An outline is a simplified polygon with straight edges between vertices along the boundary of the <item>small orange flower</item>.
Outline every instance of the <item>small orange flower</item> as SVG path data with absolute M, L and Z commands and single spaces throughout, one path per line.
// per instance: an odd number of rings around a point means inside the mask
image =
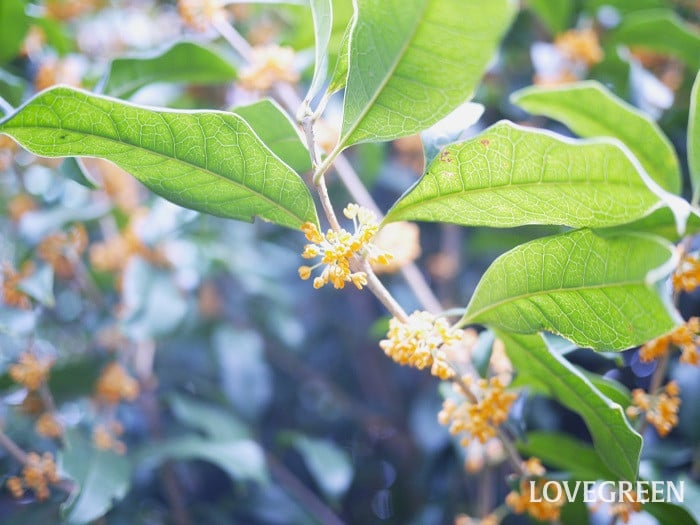
M 123 433 L 123 428 L 121 424 L 115 421 L 107 425 L 100 424 L 93 429 L 92 440 L 96 448 L 103 450 L 111 450 L 122 456 L 126 451 L 126 444 L 117 438 Z
M 627 415 L 631 418 L 635 418 L 644 412 L 646 419 L 657 431 L 661 437 L 667 436 L 670 432 L 678 423 L 678 413 L 681 401 L 678 395 L 680 390 L 676 382 L 672 381 L 666 385 L 663 392 L 653 395 L 648 394 L 641 389 L 636 389 L 632 391 L 632 403 L 626 410 Z
M 178 0 L 177 4 L 178 12 L 184 23 L 189 27 L 197 31 L 205 31 L 209 26 L 213 19 L 217 16 L 224 13 L 222 6 L 223 2 L 220 0 Z
M 610 508 L 610 515 L 615 516 L 621 521 L 626 524 L 628 523 L 632 513 L 641 512 L 642 505 L 635 491 L 628 491 L 621 494 L 624 501 L 620 501 L 614 504 Z
M 480 379 L 477 384 L 478 393 L 474 394 L 479 398 L 478 403 L 472 403 L 463 396 L 457 402 L 453 399 L 446 399 L 443 403 L 443 409 L 438 415 L 438 421 L 443 425 L 449 425 L 449 432 L 453 435 L 465 434 L 460 441 L 463 446 L 467 446 L 472 439 L 477 439 L 481 444 L 496 436 L 498 427 L 506 421 L 511 405 L 518 396 L 512 392 L 506 392 L 499 378 L 493 376 L 490 380 Z M 470 378 L 465 378 L 464 381 L 468 386 L 471 382 Z
M 2 268 L 2 301 L 8 306 L 26 310 L 31 308 L 31 302 L 28 296 L 22 291 L 19 288 L 21 281 L 32 274 L 34 271 L 34 265 L 30 262 L 26 262 L 22 267 L 21 271 L 17 271 L 9 264 L 4 264 Z
M 399 364 L 411 366 L 420 370 L 431 366 L 431 373 L 444 380 L 448 379 L 454 375 L 453 367 L 447 362 L 447 356 L 442 346 L 459 342 L 462 337 L 462 330 L 451 328 L 446 318 L 437 318 L 428 312 L 422 311 L 417 311 L 409 316 L 407 322 L 402 322 L 395 318 L 391 319 L 386 339 L 380 341 L 379 345 L 386 354 Z
M 17 477 L 10 478 L 7 483 L 7 487 L 12 493 L 14 497 L 20 497 L 23 495 L 25 488 L 33 491 L 37 499 L 41 501 L 48 499 L 50 493 L 49 485 L 58 483 L 59 478 L 55 462 L 52 455 L 47 452 L 40 457 L 37 453 L 31 452 L 27 454 L 27 461 L 22 470 L 21 475 L 21 479 Z
M 270 45 L 262 47 L 253 48 L 251 64 L 240 71 L 239 82 L 241 87 L 251 91 L 267 91 L 275 84 L 279 82 L 294 83 L 299 79 L 299 74 L 293 69 L 295 56 L 293 48 Z
M 604 54 L 599 42 L 597 33 L 592 29 L 572 29 L 557 36 L 555 40 L 555 45 L 564 56 L 573 61 L 581 62 L 589 67 L 602 61 Z
M 24 386 L 29 390 L 34 391 L 38 390 L 47 379 L 54 360 L 44 358 L 40 359 L 32 353 L 25 352 L 20 355 L 17 363 L 9 366 L 9 374 L 13 381 Z
M 103 369 L 96 385 L 95 396 L 99 403 L 107 405 L 115 405 L 123 401 L 133 401 L 139 394 L 139 384 L 118 362 L 112 362 Z
M 343 289 L 346 283 L 351 282 L 360 290 L 367 282 L 367 276 L 365 272 L 353 272 L 351 268 L 351 260 L 356 257 L 366 257 L 371 263 L 386 264 L 391 259 L 391 255 L 376 248 L 370 243 L 378 230 L 374 214 L 370 211 L 355 204 L 350 204 L 343 210 L 346 217 L 353 220 L 355 230 L 353 234 L 343 229 L 336 231 L 329 229 L 325 235 L 321 233 L 316 225 L 310 222 L 305 223 L 300 227 L 310 244 L 306 244 L 302 253 L 302 258 L 309 259 L 321 257 L 321 261 L 313 266 L 302 265 L 298 271 L 301 279 L 308 280 L 311 276 L 313 270 L 323 265 L 326 265 L 320 276 L 314 279 L 313 286 L 318 289 L 331 282 L 336 289 Z
M 700 261 L 697 257 L 691 256 L 685 256 L 682 259 L 676 271 L 672 276 L 672 283 L 675 290 L 687 292 L 691 292 L 700 286 Z
M 697 351 L 698 335 L 700 332 L 700 318 L 694 317 L 689 319 L 686 323 L 675 328 L 670 332 L 655 339 L 645 344 L 640 348 L 639 357 L 642 362 L 649 362 L 663 355 L 669 348 L 672 345 L 679 348 L 681 352 L 680 362 L 693 365 L 697 365 L 700 361 L 700 356 Z
M 50 438 L 59 438 L 63 433 L 63 428 L 61 424 L 51 412 L 45 412 L 39 416 L 35 424 L 35 430 L 39 435 Z
M 75 224 L 67 233 L 61 232 L 52 234 L 44 238 L 37 247 L 37 255 L 51 266 L 54 270 L 57 276 L 66 279 L 71 278 L 74 274 L 74 267 L 76 262 L 85 250 L 88 243 L 88 238 L 84 225 L 80 224 Z
M 539 459 L 534 457 L 523 463 L 523 469 L 525 473 L 519 484 L 519 490 L 513 490 L 506 497 L 506 504 L 517 514 L 528 514 L 539 521 L 550 521 L 559 520 L 561 508 L 565 502 L 563 489 L 555 492 L 561 496 L 559 500 L 553 500 L 553 495 L 550 489 L 545 499 L 543 492 L 549 488 L 544 485 L 551 483 L 543 477 L 546 472 Z

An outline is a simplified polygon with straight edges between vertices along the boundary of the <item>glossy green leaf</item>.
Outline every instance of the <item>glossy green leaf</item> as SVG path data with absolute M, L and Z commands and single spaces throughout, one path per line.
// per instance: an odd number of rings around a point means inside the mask
M 301 138 L 295 126 L 290 120 L 287 115 L 276 102 L 270 99 L 264 99 L 248 105 L 235 107 L 230 110 L 245 119 L 265 145 L 284 162 L 299 173 L 308 172 L 311 168 L 311 163 L 309 153 Z
M 573 140 L 542 131 L 521 127 L 503 120 L 471 140 L 446 147 L 428 168 L 426 173 L 388 212 L 385 221 L 416 220 L 453 223 L 469 226 L 513 227 L 528 224 L 552 224 L 578 227 L 591 226 L 601 227 L 625 223 L 644 217 L 664 205 L 662 199 L 671 199 L 659 188 L 654 191 L 637 170 L 634 159 L 610 139 Z
M 199 460 L 208 462 L 218 466 L 223 470 L 234 480 L 265 482 L 268 477 L 267 469 L 263 452 L 258 444 L 250 440 L 212 440 L 196 436 L 182 436 L 165 441 L 156 445 L 147 447 L 138 454 L 138 464 L 149 463 L 157 465 L 169 459 L 178 460 Z
M 255 216 L 294 229 L 307 221 L 317 222 L 314 204 L 309 191 L 302 179 L 267 148 L 243 118 L 231 113 L 211 111 L 192 112 L 155 110 L 65 87 L 57 87 L 41 93 L 0 124 L 0 132 L 8 134 L 33 153 L 50 157 L 73 156 L 88 156 L 106 158 L 129 172 L 155 192 L 176 204 L 210 214 L 229 218 L 252 221 Z
M 645 234 L 625 234 L 605 236 L 586 230 L 578 230 L 527 242 L 500 256 L 487 270 L 478 284 L 461 323 L 478 323 L 518 333 L 554 332 L 582 346 L 600 350 L 623 350 L 643 343 L 671 330 L 675 325 L 673 316 L 654 285 L 671 272 L 675 263 L 673 246 L 660 238 Z
M 310 4 L 314 26 L 315 44 L 315 57 L 314 72 L 306 98 L 309 103 L 320 93 L 328 74 L 328 59 L 329 45 L 333 28 L 333 8 L 331 0 L 310 0 Z
M 679 16 L 669 9 L 658 9 L 633 13 L 625 17 L 622 23 L 612 35 L 613 42 L 634 46 L 642 47 L 654 51 L 671 55 L 681 60 L 695 72 L 700 66 L 700 32 L 688 24 Z
M 301 455 L 309 471 L 323 493 L 331 500 L 338 500 L 349 488 L 354 474 L 351 460 L 348 454 L 333 443 L 327 440 L 315 439 L 301 435 L 293 435 L 293 445 Z
M 523 441 L 517 443 L 518 449 L 524 454 L 538 457 L 546 464 L 557 469 L 566 471 L 576 478 L 586 480 L 615 480 L 619 477 L 606 466 L 592 446 L 566 434 L 553 432 L 529 432 Z
M 7 62 L 16 56 L 19 51 L 25 36 L 29 28 L 29 19 L 25 12 L 26 1 L 22 0 L 2 0 L 0 3 L 0 64 Z
M 350 58 L 341 137 L 337 150 L 359 142 L 388 140 L 418 132 L 438 121 L 466 100 L 472 94 L 512 18 L 515 5 L 509 0 L 410 0 L 358 0 L 357 18 L 350 42 Z
M 697 196 L 700 192 L 700 69 L 696 76 L 691 93 L 687 138 L 688 161 L 690 176 L 694 191 L 694 202 L 697 203 Z
M 574 6 L 572 0 L 527 0 L 527 5 L 542 21 L 552 34 L 557 34 L 562 32 L 569 28 Z
M 207 47 L 191 42 L 179 42 L 165 50 L 149 55 L 118 58 L 112 61 L 104 88 L 104 92 L 109 95 L 122 98 L 128 98 L 140 89 L 153 83 L 166 83 L 215 84 L 231 82 L 236 78 L 236 70 L 229 61 Z
M 621 479 L 633 481 L 636 479 L 643 440 L 639 434 L 633 430 L 619 405 L 613 403 L 604 396 L 572 365 L 564 358 L 550 352 L 539 335 L 527 335 L 507 334 L 497 330 L 496 335 L 503 341 L 507 354 L 523 382 L 535 384 L 559 402 L 583 418 L 591 435 L 596 452 L 609 470 Z
M 131 472 L 130 464 L 127 458 L 114 452 L 95 449 L 91 443 L 76 430 L 67 431 L 65 438 L 66 447 L 60 456 L 61 471 L 78 485 L 78 490 L 61 506 L 64 517 L 63 523 L 74 525 L 82 525 L 90 523 L 104 515 L 113 506 L 114 502 L 124 497 L 129 489 Z
M 553 88 L 527 88 L 514 93 L 511 98 L 512 102 L 533 114 L 542 115 L 561 121 L 577 134 L 584 137 L 608 136 L 620 139 L 637 158 L 650 176 L 663 188 L 677 194 L 681 192 L 681 176 L 679 163 L 673 146 L 653 120 L 643 113 L 616 96 L 599 83 L 594 81 L 586 81 Z

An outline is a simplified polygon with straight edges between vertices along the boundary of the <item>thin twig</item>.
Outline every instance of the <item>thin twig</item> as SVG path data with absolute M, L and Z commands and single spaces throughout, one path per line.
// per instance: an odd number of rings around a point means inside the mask
M 7 452 L 19 462 L 24 465 L 27 465 L 29 462 L 28 455 L 8 436 L 0 428 L 0 447 L 4 448 Z

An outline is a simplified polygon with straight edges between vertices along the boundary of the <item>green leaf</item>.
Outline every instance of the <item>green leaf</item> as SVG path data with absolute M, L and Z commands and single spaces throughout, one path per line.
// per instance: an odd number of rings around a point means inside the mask
M 25 0 L 2 0 L 0 3 L 0 64 L 7 62 L 15 57 L 20 49 L 24 38 L 29 28 L 29 19 L 25 12 Z
M 531 87 L 515 92 L 511 97 L 512 102 L 533 114 L 542 115 L 562 122 L 579 135 L 585 137 L 607 136 L 618 139 L 625 144 L 637 158 L 650 176 L 663 188 L 677 194 L 681 192 L 681 176 L 679 163 L 674 148 L 656 123 L 646 115 L 613 94 L 597 81 L 585 81 L 560 87 L 550 88 Z
M 517 443 L 517 448 L 524 454 L 538 457 L 546 464 L 557 469 L 568 471 L 572 477 L 585 480 L 615 480 L 619 477 L 611 471 L 600 458 L 593 447 L 566 434 L 553 432 L 529 432 L 523 441 Z
M 310 0 L 310 4 L 314 26 L 315 42 L 315 61 L 314 72 L 308 92 L 305 98 L 309 103 L 319 94 L 327 77 L 328 71 L 328 61 L 329 45 L 333 28 L 333 8 L 331 0 Z
M 276 102 L 270 99 L 264 99 L 248 105 L 235 107 L 230 110 L 243 117 L 253 129 L 265 145 L 284 162 L 297 172 L 302 173 L 311 170 L 311 163 L 309 153 L 296 128 L 287 115 Z
M 555 35 L 564 31 L 569 28 L 574 6 L 572 0 L 527 0 L 527 5 L 547 27 L 551 33 Z
M 663 524 L 684 525 L 697 525 L 698 523 L 692 515 L 684 506 L 666 502 L 650 502 L 643 505 L 643 510 L 651 515 L 659 521 L 657 522 Z M 650 495 L 646 497 L 652 497 Z
M 587 10 L 591 12 L 595 12 L 602 7 L 607 6 L 613 7 L 621 13 L 625 14 L 635 11 L 666 7 L 668 4 L 667 0 L 585 0 L 584 5 Z
M 624 480 L 634 481 L 636 478 L 643 440 L 640 435 L 633 430 L 619 405 L 611 402 L 596 389 L 581 373 L 564 358 L 550 352 L 539 335 L 516 335 L 497 331 L 496 335 L 503 341 L 508 356 L 523 381 L 536 384 L 538 389 L 542 389 L 563 405 L 580 415 L 584 420 L 592 437 L 593 443 L 599 457 L 614 474 Z
M 21 280 L 18 285 L 19 289 L 46 307 L 53 308 L 55 305 L 55 300 L 53 292 L 54 278 L 54 272 L 51 266 L 47 265 L 42 265 L 31 275 Z
M 588 230 L 578 230 L 527 242 L 500 256 L 487 270 L 478 284 L 461 323 L 478 323 L 518 333 L 554 332 L 580 345 L 598 350 L 623 350 L 643 343 L 669 331 L 675 326 L 674 318 L 666 304 L 655 288 L 655 284 L 671 272 L 675 264 L 674 248 L 671 244 L 655 236 L 634 233 L 604 236 Z
M 687 140 L 688 161 L 690 176 L 694 192 L 693 197 L 694 204 L 696 204 L 700 195 L 700 69 L 697 74 L 692 88 L 690 101 Z
M 691 213 L 687 219 L 684 226 L 679 234 L 678 223 L 678 219 L 670 208 L 662 208 L 643 218 L 629 223 L 600 230 L 602 232 L 643 232 L 661 236 L 672 241 L 677 241 L 684 235 L 689 235 L 700 233 L 700 217 L 697 210 L 691 209 Z
M 192 42 L 179 42 L 166 49 L 146 55 L 118 58 L 112 61 L 104 88 L 105 93 L 115 97 L 128 98 L 140 89 L 155 82 L 164 83 L 217 84 L 230 82 L 236 78 L 237 72 L 230 62 L 209 48 Z
M 182 422 L 203 432 L 213 440 L 221 441 L 242 439 L 250 437 L 250 432 L 246 425 L 229 411 L 210 403 L 205 403 L 185 396 L 173 395 L 169 400 L 170 407 L 176 417 Z
M 223 470 L 234 480 L 266 482 L 268 477 L 267 469 L 263 452 L 258 444 L 250 440 L 240 440 L 214 441 L 197 436 L 183 436 L 168 440 L 146 448 L 141 451 L 138 456 L 138 463 L 152 463 L 159 464 L 169 459 L 178 460 L 202 460 L 218 466 Z
M 347 77 L 349 65 L 350 45 L 352 34 L 355 24 L 356 16 L 353 16 L 350 20 L 343 35 L 335 67 L 330 79 L 327 93 L 332 94 L 344 88 L 347 83 Z
M 358 0 L 357 18 L 350 42 L 349 67 L 341 137 L 336 152 L 358 142 L 387 140 L 419 132 L 441 119 L 471 96 L 514 14 L 514 3 L 509 0 L 411 0 Z
M 95 449 L 91 443 L 76 430 L 70 430 L 65 434 L 66 447 L 60 456 L 61 470 L 78 484 L 78 492 L 70 497 L 62 506 L 65 524 L 80 525 L 89 523 L 106 514 L 112 506 L 114 501 L 122 499 L 126 494 L 130 485 L 131 466 L 126 458 L 111 451 Z
M 481 104 L 466 102 L 452 112 L 441 120 L 420 134 L 423 145 L 425 164 L 426 166 L 433 162 L 443 148 L 449 144 L 457 142 L 465 131 L 478 122 L 486 108 Z
M 84 91 L 65 87 L 56 87 L 39 94 L 0 124 L 0 132 L 8 134 L 33 153 L 49 157 L 78 156 L 102 157 L 113 162 L 133 175 L 156 193 L 179 205 L 207 213 L 228 218 L 252 221 L 255 216 L 291 228 L 297 228 L 305 221 L 318 222 L 311 194 L 301 178 L 267 148 L 243 118 L 231 113 L 212 111 L 179 111 L 155 110 L 124 103 L 108 97 L 92 95 Z
M 69 157 L 64 160 L 58 168 L 58 172 L 62 175 L 76 182 L 81 185 L 90 189 L 95 189 L 101 187 L 97 182 L 93 180 L 88 171 L 84 169 L 80 160 L 76 158 Z
M 335 500 L 343 496 L 350 486 L 353 476 L 353 469 L 351 461 L 347 453 L 330 441 L 310 438 L 296 433 L 293 437 L 293 444 L 303 458 L 308 469 L 321 490 L 328 499 Z
M 616 225 L 642 218 L 664 205 L 663 199 L 671 199 L 680 213 L 689 207 L 686 202 L 665 192 L 639 174 L 634 159 L 612 139 L 575 140 L 501 121 L 471 140 L 446 147 L 428 168 L 426 174 L 388 211 L 385 221 L 417 220 L 454 223 L 467 226 L 513 227 L 528 224 L 549 224 L 579 227 Z
M 700 66 L 700 33 L 672 11 L 667 9 L 659 9 L 633 13 L 625 17 L 622 23 L 614 32 L 611 38 L 613 42 L 642 47 L 654 51 L 674 56 L 684 62 L 691 70 L 696 71 Z

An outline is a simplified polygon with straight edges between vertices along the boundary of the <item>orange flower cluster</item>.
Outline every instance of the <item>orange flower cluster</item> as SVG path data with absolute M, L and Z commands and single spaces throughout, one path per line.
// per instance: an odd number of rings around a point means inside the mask
M 7 208 L 7 214 L 14 223 L 18 223 L 25 213 L 35 210 L 37 207 L 35 200 L 29 195 L 25 193 L 21 193 L 12 198 L 8 203 Z
M 282 47 L 275 45 L 266 46 L 253 48 L 252 52 L 251 63 L 240 72 L 239 83 L 242 88 L 252 91 L 267 91 L 275 84 L 279 82 L 294 83 L 299 79 L 299 74 L 294 69 L 294 50 L 289 47 Z
M 56 417 L 50 412 L 45 412 L 40 415 L 35 424 L 35 430 L 39 435 L 50 438 L 59 438 L 63 433 L 63 427 Z
M 642 362 L 649 362 L 665 354 L 671 345 L 680 348 L 681 352 L 680 362 L 697 366 L 700 361 L 700 356 L 697 351 L 698 335 L 700 332 L 700 317 L 694 317 L 689 319 L 686 323 L 677 327 L 670 332 L 645 344 L 640 348 L 639 357 Z
M 136 230 L 136 225 L 143 215 L 141 209 L 133 213 L 130 221 L 126 228 L 121 232 L 100 242 L 91 245 L 89 255 L 91 265 L 95 270 L 105 272 L 122 272 L 132 256 L 138 256 L 154 264 L 165 265 L 167 260 L 158 249 L 146 246 L 139 237 Z
M 598 36 L 594 29 L 572 29 L 561 34 L 555 38 L 555 45 L 562 54 L 570 60 L 580 62 L 589 67 L 598 63 L 604 58 L 604 54 L 599 42 Z
M 28 352 L 23 352 L 19 357 L 18 363 L 13 364 L 9 368 L 9 374 L 12 380 L 32 391 L 37 391 L 48 378 L 53 361 L 45 358 L 40 359 L 35 355 Z
M 211 22 L 218 14 L 223 13 L 222 8 L 222 2 L 219 0 L 178 0 L 177 5 L 178 12 L 184 23 L 189 27 L 197 31 L 205 31 L 209 26 Z
M 682 257 L 682 259 L 676 271 L 672 276 L 672 283 L 674 290 L 687 292 L 691 292 L 700 286 L 700 261 L 697 257 L 689 256 Z
M 79 88 L 82 84 L 80 68 L 76 62 L 70 58 L 62 59 L 49 58 L 43 61 L 39 66 L 34 79 L 34 86 L 36 91 L 40 91 L 58 84 L 65 84 Z
M 45 4 L 46 13 L 47 17 L 62 21 L 67 21 L 80 16 L 96 8 L 99 3 L 95 0 L 47 0 Z
M 467 446 L 473 438 L 483 443 L 497 435 L 497 429 L 507 418 L 510 407 L 518 395 L 512 392 L 506 392 L 504 386 L 498 377 L 493 377 L 489 380 L 480 379 L 477 384 L 479 393 L 476 395 L 479 399 L 477 403 L 472 403 L 464 397 L 459 403 L 452 399 L 446 399 L 443 403 L 443 408 L 438 415 L 438 421 L 443 425 L 450 425 L 449 432 L 453 435 L 466 434 L 461 441 L 462 446 Z M 468 386 L 471 381 L 468 377 L 463 380 Z
M 21 477 L 15 476 L 10 477 L 6 483 L 7 488 L 15 498 L 21 498 L 24 494 L 25 490 L 31 489 L 34 493 L 37 499 L 43 501 L 49 497 L 49 485 L 58 483 L 59 479 L 55 462 L 53 456 L 47 452 L 40 457 L 37 453 L 32 452 L 27 455 L 27 461 L 21 473 Z
M 98 425 L 93 429 L 92 440 L 96 448 L 103 450 L 111 450 L 122 456 L 126 451 L 126 444 L 117 438 L 123 434 L 123 427 L 118 421 L 113 421 L 106 425 L 102 424 Z
M 31 308 L 31 302 L 29 298 L 24 292 L 19 289 L 20 282 L 34 272 L 34 265 L 30 262 L 26 262 L 22 267 L 21 271 L 17 271 L 8 263 L 4 264 L 2 268 L 2 287 L 1 287 L 3 303 L 8 306 L 23 309 L 27 309 Z
M 445 381 L 455 375 L 452 366 L 448 363 L 445 352 L 440 347 L 461 341 L 463 331 L 451 328 L 446 318 L 437 318 L 428 312 L 422 311 L 417 311 L 410 315 L 406 323 L 402 322 L 395 318 L 391 319 L 386 339 L 380 341 L 379 345 L 386 354 L 399 364 L 411 366 L 421 370 L 427 367 L 431 367 L 431 373 Z
M 138 396 L 140 391 L 138 382 L 117 362 L 112 362 L 103 369 L 98 379 L 95 391 L 95 397 L 98 402 L 105 405 L 115 405 L 123 401 L 133 401 Z
M 419 257 L 421 253 L 419 237 L 420 232 L 417 224 L 406 222 L 395 222 L 382 227 L 374 240 L 374 245 L 380 249 L 392 254 L 392 258 L 384 264 L 373 264 L 372 267 L 376 273 L 395 273 L 405 266 L 411 263 Z
M 546 479 L 542 477 L 546 472 L 538 458 L 531 458 L 522 464 L 525 474 L 520 482 L 518 491 L 511 491 L 506 497 L 506 504 L 517 514 L 527 513 L 534 518 L 541 521 L 550 521 L 559 520 L 561 508 L 565 502 L 562 490 L 556 492 L 562 496 L 560 500 L 552 501 L 551 491 L 546 498 L 542 496 Z M 532 488 L 529 480 L 533 478 L 538 478 Z
M 37 255 L 51 266 L 54 270 L 57 276 L 66 279 L 71 278 L 74 274 L 74 266 L 78 259 L 86 250 L 88 243 L 88 238 L 86 230 L 83 224 L 78 223 L 66 232 L 58 232 L 45 237 L 40 243 L 37 248 Z
M 346 217 L 353 220 L 354 230 L 352 234 L 342 228 L 338 231 L 329 229 L 325 235 L 321 233 L 316 225 L 310 222 L 305 223 L 300 227 L 306 238 L 312 244 L 306 244 L 301 256 L 306 259 L 322 258 L 320 262 L 313 266 L 301 266 L 298 271 L 301 279 L 305 280 L 309 279 L 313 270 L 321 266 L 326 265 L 321 275 L 315 278 L 313 282 L 314 288 L 318 289 L 331 282 L 336 289 L 343 289 L 346 282 L 351 282 L 360 290 L 367 282 L 367 276 L 365 272 L 353 272 L 350 267 L 352 259 L 356 256 L 367 257 L 370 263 L 385 264 L 391 259 L 391 255 L 380 251 L 370 244 L 378 229 L 374 214 L 370 211 L 356 204 L 349 204 L 343 211 Z
M 455 517 L 454 525 L 498 525 L 500 521 L 499 517 L 495 514 L 489 514 L 485 516 L 480 519 L 471 517 L 465 514 L 461 514 Z
M 665 387 L 663 392 L 653 395 L 647 394 L 643 389 L 636 389 L 632 391 L 632 404 L 626 410 L 627 415 L 631 418 L 636 418 L 643 412 L 647 421 L 654 426 L 660 436 L 665 437 L 678 423 L 678 411 L 680 406 L 681 400 L 678 396 L 680 389 L 675 381 L 670 381 Z
M 640 512 L 642 508 L 642 505 L 635 491 L 627 491 L 622 494 L 624 501 L 618 502 L 612 505 L 610 509 L 610 515 L 615 517 L 619 520 L 626 524 L 629 523 L 629 520 L 632 513 Z

